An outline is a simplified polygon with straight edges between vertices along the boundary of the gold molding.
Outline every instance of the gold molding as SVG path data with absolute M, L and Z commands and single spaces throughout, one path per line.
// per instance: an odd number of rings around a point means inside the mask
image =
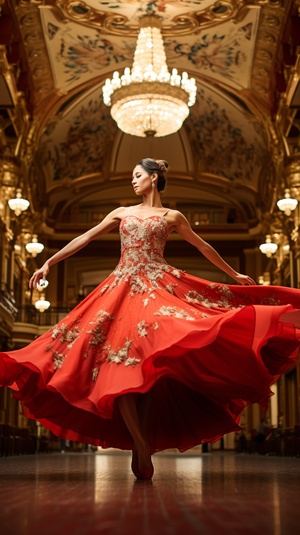
M 37 0 L 30 0 L 29 2 L 25 0 L 20 0 L 15 10 L 29 67 L 32 79 L 34 96 L 35 96 L 35 105 L 38 107 L 54 88 L 54 81 L 52 75 L 52 71 L 44 38 L 39 9 L 41 2 Z
M 282 32 L 286 16 L 285 10 L 279 6 L 275 7 L 268 5 L 261 6 L 261 12 L 253 60 L 251 77 L 252 79 L 251 89 L 259 94 L 262 99 L 269 102 L 272 88 L 272 75 L 277 58 L 277 52 L 279 44 L 279 39 Z
M 105 12 L 87 5 L 83 0 L 45 0 L 42 6 L 50 8 L 58 15 L 61 20 L 70 20 L 92 28 L 101 29 L 107 34 L 119 36 L 137 37 L 140 25 L 130 23 L 128 17 L 122 14 Z M 187 12 L 174 17 L 171 24 L 162 25 L 162 33 L 164 37 L 173 36 L 196 34 L 206 28 L 231 19 L 235 17 L 241 8 L 245 7 L 243 0 L 216 0 L 215 4 L 206 8 L 206 9 L 193 12 Z M 74 7 L 82 8 L 82 13 L 75 13 Z M 221 8 L 226 6 L 226 11 L 222 13 Z

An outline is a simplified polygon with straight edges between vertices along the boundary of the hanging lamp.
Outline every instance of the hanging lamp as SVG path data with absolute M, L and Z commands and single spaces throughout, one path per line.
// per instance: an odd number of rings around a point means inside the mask
M 38 242 L 38 238 L 36 234 L 33 234 L 32 239 L 32 241 L 26 244 L 25 247 L 28 253 L 29 253 L 34 257 L 38 256 L 36 255 L 42 252 L 44 248 L 44 246 L 43 244 Z
M 278 247 L 277 244 L 273 243 L 272 244 L 271 235 L 269 234 L 267 234 L 265 243 L 261 244 L 259 247 L 260 251 L 264 254 L 269 258 L 276 252 Z
M 18 216 L 24 211 L 28 209 L 30 202 L 26 199 L 22 198 L 22 192 L 20 188 L 18 188 L 16 192 L 16 197 L 12 199 L 8 200 L 8 202 L 10 209 L 14 211 L 15 215 Z
M 283 199 L 278 200 L 277 204 L 278 208 L 282 211 L 288 216 L 290 216 L 292 211 L 294 211 L 298 205 L 298 201 L 290 196 L 290 191 L 287 187 L 287 189 L 285 189 L 285 195 Z
M 103 88 L 103 99 L 105 104 L 111 107 L 111 115 L 120 129 L 125 133 L 141 137 L 151 136 L 162 137 L 176 132 L 181 128 L 182 124 L 189 114 L 189 107 L 195 103 L 197 88 L 195 78 L 190 78 L 185 71 L 180 75 L 176 68 L 170 73 L 168 69 L 161 30 L 160 17 L 147 15 L 140 18 L 140 29 L 137 41 L 132 70 L 126 67 L 122 76 L 118 71 L 114 72 L 112 79 L 107 79 Z

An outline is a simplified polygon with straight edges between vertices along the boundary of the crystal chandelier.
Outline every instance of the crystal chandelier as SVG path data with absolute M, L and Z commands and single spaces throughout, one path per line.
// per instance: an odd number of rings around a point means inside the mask
M 285 197 L 282 199 L 278 200 L 277 204 L 278 208 L 282 211 L 288 216 L 290 216 L 292 211 L 295 210 L 298 204 L 298 201 L 290 196 L 290 191 L 289 189 L 285 189 Z
M 16 216 L 19 216 L 23 211 L 27 210 L 30 204 L 28 200 L 22 198 L 22 193 L 21 189 L 17 189 L 16 196 L 16 198 L 8 200 L 9 207 L 14 211 Z
M 33 234 L 32 238 L 32 242 L 29 243 L 25 245 L 25 247 L 28 253 L 35 257 L 44 250 L 44 246 L 43 244 L 38 242 L 38 239 L 36 234 Z
M 273 243 L 272 243 L 270 234 L 269 234 L 267 235 L 266 236 L 266 241 L 265 243 L 260 245 L 259 247 L 260 251 L 264 254 L 269 258 L 276 252 L 278 247 L 277 244 Z
M 103 88 L 103 99 L 105 104 L 111 106 L 111 114 L 120 129 L 125 133 L 141 137 L 149 136 L 162 137 L 177 132 L 189 114 L 189 107 L 195 103 L 197 88 L 194 78 L 189 78 L 187 73 L 178 74 L 177 68 L 170 73 L 167 65 L 159 18 L 154 16 L 145 16 L 140 19 L 140 29 L 137 41 L 132 70 L 125 67 L 124 74 L 120 76 L 119 72 L 113 72 L 113 79 L 107 79 Z

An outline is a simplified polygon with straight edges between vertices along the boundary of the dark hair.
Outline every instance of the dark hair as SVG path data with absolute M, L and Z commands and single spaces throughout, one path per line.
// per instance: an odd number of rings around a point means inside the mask
M 164 160 L 157 160 L 150 158 L 145 158 L 136 164 L 142 166 L 145 171 L 150 175 L 156 172 L 158 176 L 157 185 L 157 189 L 159 192 L 164 190 L 166 183 L 166 179 L 164 175 L 168 168 L 168 163 Z

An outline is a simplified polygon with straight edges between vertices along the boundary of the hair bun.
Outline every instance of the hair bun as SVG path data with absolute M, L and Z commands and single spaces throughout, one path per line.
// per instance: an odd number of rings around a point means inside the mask
M 159 168 L 162 172 L 166 172 L 169 166 L 167 161 L 163 160 L 156 160 L 156 162 L 159 167 Z

